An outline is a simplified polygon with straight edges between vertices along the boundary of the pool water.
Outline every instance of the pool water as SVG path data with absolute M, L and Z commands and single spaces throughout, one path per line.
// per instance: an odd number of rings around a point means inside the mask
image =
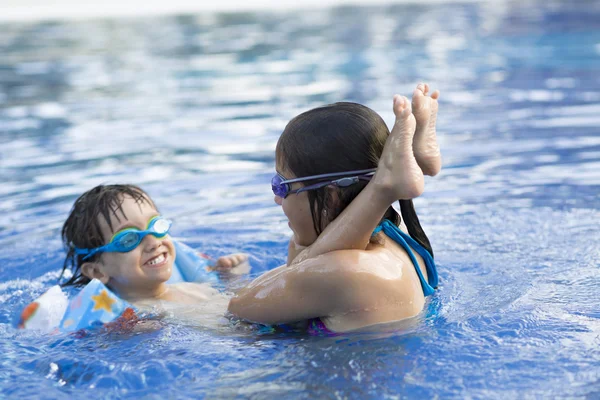
M 600 230 L 600 7 L 600 2 L 532 1 L 339 7 L 323 10 L 186 15 L 170 17 L 0 24 L 0 273 L 0 397 L 87 398 L 275 398 L 536 398 L 553 397 L 596 398 L 600 397 Z M 55 283 L 63 262 L 59 230 L 76 196 L 95 185 L 107 182 L 135 182 L 149 191 L 165 215 L 172 216 L 174 236 L 214 257 L 240 250 L 251 254 L 252 277 L 284 263 L 290 233 L 282 211 L 274 203 L 268 182 L 274 170 L 274 146 L 286 122 L 304 109 L 344 99 L 365 103 L 392 123 L 391 98 L 395 92 L 407 95 L 423 79 L 442 91 L 438 123 L 445 168 L 438 177 L 426 180 L 426 193 L 416 201 L 417 211 L 434 247 L 441 283 L 423 315 L 412 321 L 393 325 L 384 331 L 328 337 L 209 329 L 191 323 L 161 323 L 141 334 L 46 335 L 13 329 L 18 310 Z

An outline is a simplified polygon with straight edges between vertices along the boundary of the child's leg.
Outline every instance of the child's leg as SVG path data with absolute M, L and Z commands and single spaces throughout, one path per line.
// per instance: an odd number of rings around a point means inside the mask
M 412 114 L 411 106 L 406 97 L 395 95 L 393 108 L 396 118 L 394 126 L 387 140 L 379 162 L 377 172 L 370 182 L 336 219 L 329 224 L 316 241 L 300 253 L 293 261 L 294 263 L 333 251 L 347 249 L 365 249 L 370 239 L 371 234 L 391 204 L 399 199 L 411 199 L 420 195 L 423 191 L 424 181 L 423 174 L 413 154 L 413 138 L 416 126 L 415 118 Z
M 420 83 L 413 93 L 412 102 L 412 108 L 416 121 L 417 125 L 413 141 L 413 147 L 415 158 L 424 175 L 435 176 L 441 170 L 441 156 L 436 137 L 436 121 L 437 117 L 439 92 L 437 90 L 428 97 L 429 87 L 427 84 Z

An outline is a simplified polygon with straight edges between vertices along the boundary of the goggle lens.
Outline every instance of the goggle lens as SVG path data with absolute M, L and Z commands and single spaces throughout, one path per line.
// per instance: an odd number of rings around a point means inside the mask
M 133 231 L 131 231 L 126 233 L 115 243 L 120 250 L 125 251 L 129 251 L 127 250 L 135 248 L 140 241 L 140 233 Z
M 167 220 L 163 218 L 156 219 L 152 227 L 155 233 L 155 236 L 160 237 L 165 236 L 168 232 L 170 228 L 171 224 L 170 221 Z
M 281 176 L 282 175 L 277 174 L 271 179 L 272 190 L 274 194 L 275 195 L 284 198 L 287 196 L 288 188 L 288 184 L 284 184 L 280 183 L 286 179 Z

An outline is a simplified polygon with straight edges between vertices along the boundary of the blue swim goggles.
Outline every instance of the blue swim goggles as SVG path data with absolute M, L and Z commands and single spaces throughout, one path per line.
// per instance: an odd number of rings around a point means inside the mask
M 318 189 L 327 186 L 332 185 L 340 187 L 347 187 L 359 182 L 360 180 L 369 181 L 376 172 L 376 168 L 371 169 L 332 173 L 317 175 L 292 179 L 287 179 L 278 173 L 271 179 L 271 184 L 274 195 L 285 198 L 290 194 L 294 194 L 306 191 Z M 316 183 L 293 190 L 291 188 L 292 183 L 308 181 L 315 181 L 313 180 L 321 181 Z
M 86 249 L 74 248 L 76 254 L 81 255 L 86 255 L 83 260 L 88 259 L 94 255 L 101 252 L 130 252 L 136 248 L 146 236 L 150 234 L 158 238 L 164 237 L 168 234 L 173 222 L 160 216 L 156 216 L 150 219 L 145 230 L 140 230 L 136 228 L 126 228 L 115 233 L 112 237 L 108 244 L 92 249 Z

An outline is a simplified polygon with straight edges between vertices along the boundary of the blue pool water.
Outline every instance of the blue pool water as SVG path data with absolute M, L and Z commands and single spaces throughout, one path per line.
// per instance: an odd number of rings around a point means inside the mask
M 533 1 L 347 7 L 297 12 L 182 15 L 174 17 L 0 24 L 0 286 L 0 397 L 85 398 L 274 398 L 481 398 L 490 399 L 561 397 L 600 398 L 600 234 L 597 228 L 600 216 L 600 2 Z M 289 231 L 282 212 L 273 202 L 268 182 L 274 167 L 274 145 L 287 120 L 300 112 L 324 103 L 350 99 L 370 106 L 392 123 L 391 97 L 396 92 L 408 95 L 421 79 L 442 90 L 439 129 L 445 168 L 438 177 L 426 180 L 426 192 L 415 204 L 435 251 L 442 283 L 424 315 L 409 324 L 397 324 L 387 333 L 350 334 L 332 338 L 246 332 L 233 328 L 216 331 L 192 324 L 168 322 L 142 334 L 95 334 L 79 339 L 63 335 L 48 336 L 13 329 L 16 312 L 56 282 L 63 258 L 58 232 L 77 194 L 101 182 L 133 182 L 144 186 L 174 222 L 175 236 L 213 256 L 241 250 L 252 254 L 253 277 L 284 262 Z

